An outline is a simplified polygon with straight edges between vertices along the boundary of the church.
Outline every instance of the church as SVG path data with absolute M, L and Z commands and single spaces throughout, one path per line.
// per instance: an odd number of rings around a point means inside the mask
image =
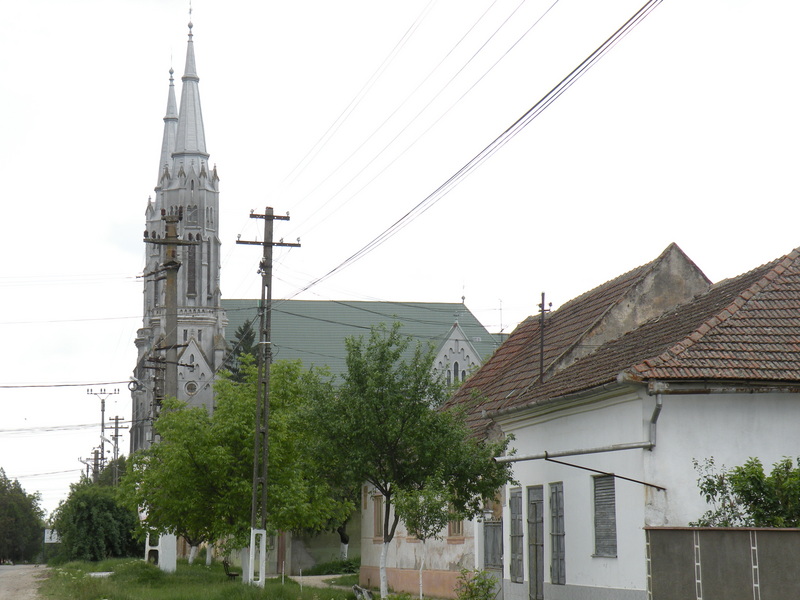
M 143 297 L 143 326 L 137 331 L 136 344 L 138 355 L 131 388 L 132 400 L 131 452 L 148 447 L 153 441 L 152 425 L 163 396 L 176 394 L 178 399 L 213 410 L 213 380 L 225 357 L 225 328 L 227 320 L 221 305 L 220 277 L 219 200 L 219 179 L 216 168 L 210 162 L 206 144 L 192 34 L 193 25 L 190 21 L 185 66 L 179 108 L 177 103 L 172 68 L 170 72 L 167 103 L 154 197 L 148 198 L 144 236 L 146 249 Z M 176 251 L 180 267 L 177 271 L 177 390 L 164 389 L 167 337 L 167 303 L 164 270 L 167 248 L 163 241 L 166 235 L 165 217 L 178 214 L 176 233 L 181 242 Z

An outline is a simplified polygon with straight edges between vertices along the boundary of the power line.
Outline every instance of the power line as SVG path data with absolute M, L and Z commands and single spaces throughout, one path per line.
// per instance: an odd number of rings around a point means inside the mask
M 325 280 L 358 260 L 381 245 L 439 201 L 537 117 L 558 98 L 660 4 L 662 0 L 649 0 L 643 7 L 543 97 L 482 150 L 415 206 L 372 240 L 338 265 L 323 275 L 313 280 L 289 297 L 293 298 Z
M 74 387 L 83 387 L 95 385 L 106 385 L 125 384 L 129 383 L 129 380 L 124 380 L 120 381 L 110 381 L 90 382 L 68 383 L 44 383 L 32 384 L 28 383 L 24 384 L 0 384 L 0 389 L 17 389 L 40 388 L 51 388 Z

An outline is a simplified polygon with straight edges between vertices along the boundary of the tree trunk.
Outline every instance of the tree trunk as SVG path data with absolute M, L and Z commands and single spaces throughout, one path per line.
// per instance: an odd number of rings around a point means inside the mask
M 388 598 L 388 583 L 386 566 L 389 542 L 384 542 L 382 546 L 380 558 L 380 595 L 382 599 Z
M 206 566 L 211 566 L 213 557 L 213 552 L 214 548 L 213 544 L 209 543 L 208 543 L 206 548 L 207 552 L 206 557 Z
M 198 549 L 198 545 L 191 545 L 190 550 L 189 557 L 188 561 L 190 565 L 192 565 L 197 554 Z
M 419 599 L 422 600 L 423 598 L 423 571 L 425 563 L 426 557 L 426 544 L 424 539 L 422 542 L 422 556 L 420 564 L 419 573 Z
M 349 536 L 346 531 L 346 522 L 337 528 L 337 532 L 340 537 L 340 558 L 345 561 L 348 557 L 349 540 Z

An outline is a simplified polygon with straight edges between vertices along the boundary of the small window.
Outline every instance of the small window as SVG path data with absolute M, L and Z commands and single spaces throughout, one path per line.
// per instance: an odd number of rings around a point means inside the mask
M 459 371 L 460 371 L 459 367 L 459 363 L 457 361 L 454 363 L 453 370 L 453 379 L 455 383 L 459 383 Z
M 183 331 L 183 342 L 187 342 L 188 340 L 188 331 L 189 330 L 185 329 Z
M 382 495 L 373 496 L 374 524 L 374 538 L 383 541 L 384 533 L 384 504 Z
M 464 538 L 464 523 L 462 519 L 457 521 L 448 521 L 448 537 L 457 538 Z
M 615 479 L 613 475 L 594 476 L 594 516 L 595 538 L 595 556 L 612 557 L 617 557 L 617 542 L 615 496 Z

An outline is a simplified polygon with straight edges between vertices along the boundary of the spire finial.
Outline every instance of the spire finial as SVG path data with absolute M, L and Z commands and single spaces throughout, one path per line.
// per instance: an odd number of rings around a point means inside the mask
M 189 21 L 188 26 L 190 31 L 189 32 L 189 37 L 193 36 L 191 31 L 193 27 L 192 18 L 192 7 L 191 0 L 189 2 Z

